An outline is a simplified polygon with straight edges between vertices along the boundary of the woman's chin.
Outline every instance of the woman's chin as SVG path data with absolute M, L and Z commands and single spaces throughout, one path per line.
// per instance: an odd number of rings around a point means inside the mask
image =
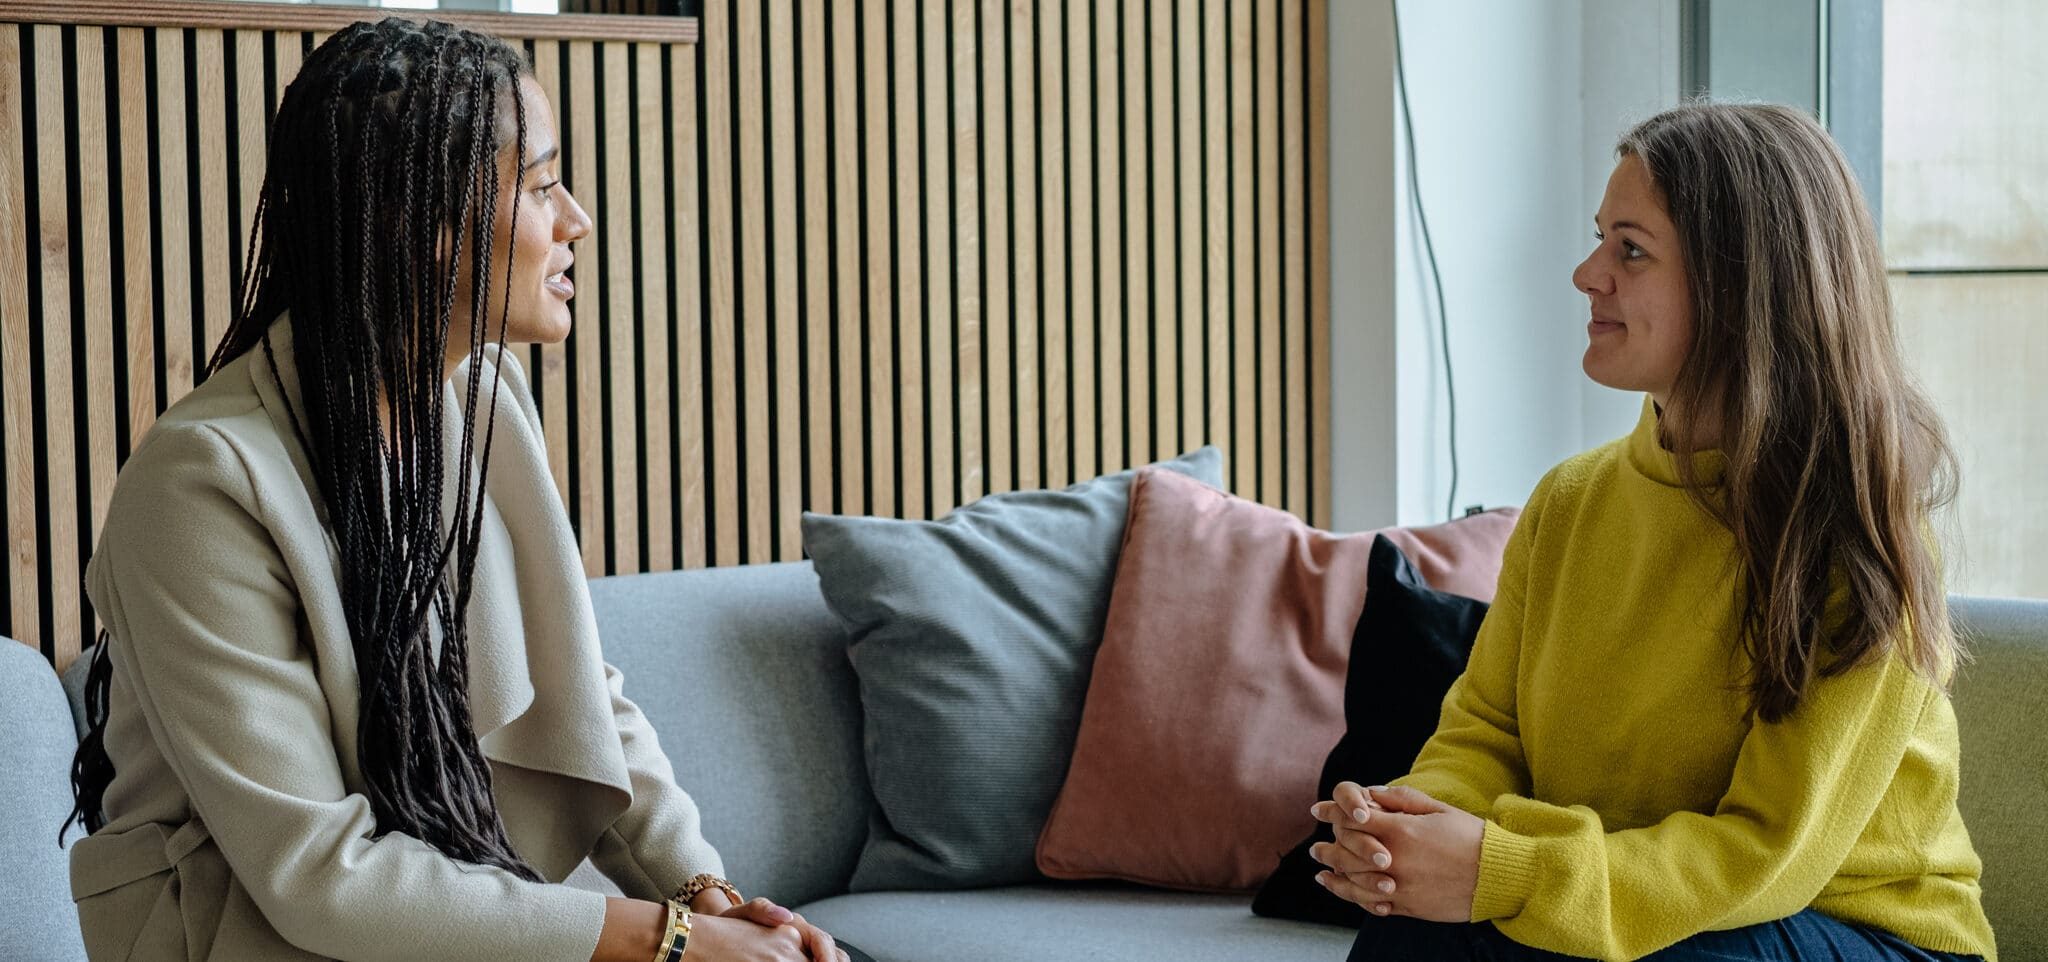
M 565 304 L 547 310 L 542 317 L 529 319 L 525 323 L 515 320 L 509 327 L 506 338 L 507 343 L 559 344 L 566 340 L 572 330 L 572 315 Z
M 1589 379 L 1604 387 L 1622 391 L 1640 391 L 1646 389 L 1636 384 L 1636 379 L 1632 378 L 1601 351 L 1600 347 L 1596 345 L 1587 350 L 1582 360 L 1582 369 Z

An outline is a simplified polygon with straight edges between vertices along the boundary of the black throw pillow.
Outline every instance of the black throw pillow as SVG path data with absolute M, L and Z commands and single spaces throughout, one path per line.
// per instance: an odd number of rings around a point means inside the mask
M 1395 544 L 1382 535 L 1374 540 L 1369 560 L 1364 608 L 1355 629 L 1346 683 L 1344 707 L 1347 731 L 1327 758 L 1320 777 L 1318 798 L 1329 799 L 1338 783 L 1348 780 L 1364 785 L 1384 784 L 1407 773 L 1438 723 L 1443 697 L 1465 667 L 1475 637 L 1489 606 L 1484 602 L 1431 589 Z M 1324 867 L 1308 854 L 1313 843 L 1333 841 L 1332 828 L 1320 822 L 1310 836 L 1285 855 L 1256 896 L 1251 908 L 1257 915 L 1358 927 L 1369 917 L 1362 907 L 1334 896 L 1314 880 Z

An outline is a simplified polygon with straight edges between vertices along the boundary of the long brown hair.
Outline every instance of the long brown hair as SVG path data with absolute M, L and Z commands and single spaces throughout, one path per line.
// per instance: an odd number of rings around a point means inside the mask
M 1741 569 L 1743 642 L 1753 667 L 1746 681 L 1755 714 L 1770 723 L 1790 716 L 1815 680 L 1894 654 L 1939 683 L 1961 654 L 1948 614 L 1929 517 L 1955 496 L 1956 461 L 1940 418 L 1903 367 L 1877 231 L 1849 164 L 1824 129 L 1802 112 L 1780 106 L 1700 103 L 1667 110 L 1632 129 L 1617 150 L 1644 163 L 1680 233 L 1694 313 L 1694 339 L 1670 397 L 1667 435 L 1687 490 L 1734 533 Z M 1712 424 L 1728 465 L 1721 481 L 1707 486 L 1693 471 L 1692 457 Z

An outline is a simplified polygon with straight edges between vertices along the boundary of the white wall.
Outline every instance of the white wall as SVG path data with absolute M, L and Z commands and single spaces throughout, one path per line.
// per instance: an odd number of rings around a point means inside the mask
M 1459 506 L 1519 504 L 1550 465 L 1629 429 L 1641 401 L 1590 384 L 1579 370 L 1586 306 L 1568 278 L 1591 244 L 1591 219 L 1612 162 L 1613 141 L 1628 124 L 1678 100 L 1678 0 L 1408 0 L 1399 11 L 1424 201 L 1445 290 L 1458 405 Z M 1437 312 L 1410 196 L 1398 114 L 1370 99 L 1391 94 L 1390 16 L 1380 0 L 1332 4 L 1333 422 L 1336 526 L 1343 530 L 1442 520 L 1451 478 L 1446 444 L 1449 416 Z M 1392 297 L 1380 269 L 1391 241 Z

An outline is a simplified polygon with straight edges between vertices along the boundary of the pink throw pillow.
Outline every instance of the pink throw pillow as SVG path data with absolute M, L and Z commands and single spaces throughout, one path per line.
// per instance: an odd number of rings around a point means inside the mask
M 1364 602 L 1367 563 L 1374 534 L 1386 533 L 1435 588 L 1491 601 L 1503 550 L 1519 511 L 1494 511 L 1438 526 L 1340 536 L 1311 528 L 1290 514 L 1226 494 L 1169 472 L 1147 470 L 1132 484 L 1126 532 L 1101 647 L 1097 655 L 1069 773 L 1038 843 L 1037 866 L 1048 876 L 1065 879 L 1114 878 L 1167 888 L 1217 892 L 1252 892 L 1309 829 L 1321 763 L 1345 730 L 1343 694 L 1352 636 Z

